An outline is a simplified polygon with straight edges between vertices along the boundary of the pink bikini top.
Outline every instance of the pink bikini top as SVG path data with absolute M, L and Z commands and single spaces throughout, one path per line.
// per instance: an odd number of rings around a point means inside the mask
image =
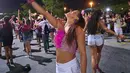
M 68 46 L 65 39 L 65 31 L 63 30 L 58 30 L 56 33 L 54 40 L 55 45 L 56 49 L 60 49 L 64 51 L 67 51 L 71 53 L 75 54 L 77 50 L 77 47 L 76 40 L 73 41 L 72 46 Z

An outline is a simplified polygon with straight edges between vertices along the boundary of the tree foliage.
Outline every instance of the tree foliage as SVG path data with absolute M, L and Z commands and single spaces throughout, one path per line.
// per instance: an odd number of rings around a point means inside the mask
M 63 6 L 64 8 L 63 4 L 64 4 L 63 0 L 36 0 L 38 3 L 39 4 L 43 7 L 45 6 L 45 7 L 48 11 L 52 12 L 53 15 L 57 15 L 59 17 L 63 17 L 64 13 Z M 30 8 L 32 12 L 36 12 L 30 5 L 26 3 L 27 4 L 21 4 L 21 9 L 22 7 L 21 11 L 21 15 L 24 16 L 28 16 L 28 11 Z
M 63 17 L 64 15 L 64 1 L 62 0 L 42 0 L 47 10 L 49 10 L 49 11 L 53 13 L 51 14 L 58 16 L 59 17 Z

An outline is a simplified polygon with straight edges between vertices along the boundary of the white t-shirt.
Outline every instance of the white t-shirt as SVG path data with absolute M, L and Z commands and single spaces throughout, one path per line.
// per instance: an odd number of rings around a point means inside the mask
M 46 20 L 41 21 L 38 25 L 41 27 L 42 27 L 42 34 L 44 34 L 44 29 L 46 24 L 48 27 L 48 28 L 52 28 L 51 27 L 48 21 Z
M 119 19 L 118 18 L 114 24 L 114 28 L 116 29 L 117 28 L 121 28 L 121 20 Z

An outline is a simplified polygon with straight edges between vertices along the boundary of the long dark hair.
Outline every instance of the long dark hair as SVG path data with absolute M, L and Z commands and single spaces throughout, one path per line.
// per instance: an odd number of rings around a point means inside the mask
M 71 46 L 74 40 L 76 40 L 77 36 L 76 38 L 76 30 L 77 26 L 81 26 L 79 27 L 84 28 L 85 24 L 85 22 L 83 18 L 81 13 L 80 12 L 78 16 L 79 18 L 78 22 L 76 19 L 75 22 L 75 23 L 71 25 L 66 36 L 66 40 L 68 45 Z
M 10 17 L 9 16 L 5 16 L 4 19 L 5 24 L 4 25 L 4 29 L 5 27 L 8 31 L 12 31 L 12 26 L 10 22 L 9 23 Z
M 87 28 L 88 34 L 96 34 L 96 32 L 98 27 L 98 23 L 100 19 L 100 18 L 102 15 L 102 14 L 101 10 L 96 10 L 92 15 L 90 20 L 88 21 Z

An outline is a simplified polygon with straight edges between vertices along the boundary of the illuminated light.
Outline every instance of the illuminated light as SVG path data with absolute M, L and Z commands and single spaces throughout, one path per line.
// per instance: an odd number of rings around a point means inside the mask
M 89 3 L 92 9 L 94 3 L 92 1 L 90 2 Z
M 110 8 L 106 8 L 107 13 L 108 12 L 112 10 Z

